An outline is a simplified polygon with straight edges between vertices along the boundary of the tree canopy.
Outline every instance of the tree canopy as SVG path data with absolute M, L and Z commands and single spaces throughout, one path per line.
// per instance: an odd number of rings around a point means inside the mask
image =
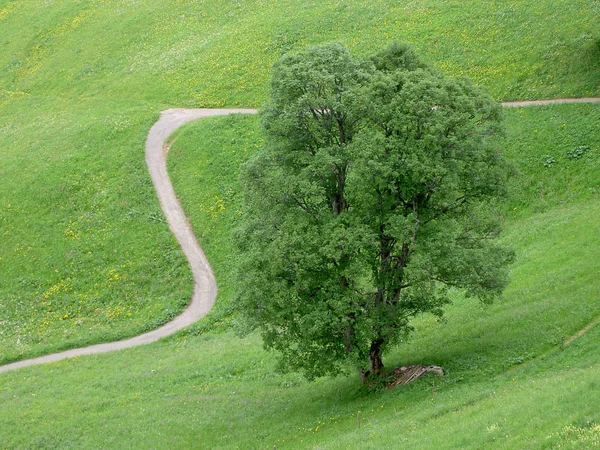
M 494 241 L 500 226 L 491 204 L 504 193 L 509 169 L 489 136 L 501 131 L 502 113 L 500 105 L 467 80 L 448 77 L 421 61 L 409 47 L 397 43 L 368 58 L 354 58 L 341 44 L 331 43 L 284 56 L 273 67 L 270 99 L 261 112 L 266 144 L 243 168 L 242 183 L 245 190 L 245 209 L 235 237 L 240 252 L 237 303 L 250 329 L 260 329 L 266 347 L 280 351 L 282 369 L 301 371 L 309 378 L 337 373 L 353 365 L 364 378 L 383 373 L 382 352 L 406 338 L 411 330 L 410 319 L 421 313 L 443 314 L 450 289 L 458 289 L 487 303 L 500 296 L 507 281 L 507 268 L 514 254 Z

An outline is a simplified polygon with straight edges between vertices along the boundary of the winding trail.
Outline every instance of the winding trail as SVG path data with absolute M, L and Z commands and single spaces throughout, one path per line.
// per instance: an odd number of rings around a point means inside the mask
M 161 113 L 161 117 L 150 129 L 146 142 L 146 162 L 163 211 L 171 230 L 180 244 L 192 271 L 194 284 L 193 294 L 189 304 L 182 314 L 155 330 L 128 339 L 73 349 L 36 358 L 14 362 L 0 367 L 0 373 L 28 366 L 43 364 L 80 356 L 110 352 L 151 343 L 169 335 L 197 321 L 211 310 L 216 297 L 217 289 L 213 273 L 185 215 L 171 183 L 167 172 L 165 140 L 177 129 L 186 123 L 206 117 L 239 113 L 254 114 L 258 111 L 251 109 L 170 109 Z
M 24 367 L 49 363 L 80 356 L 104 353 L 148 344 L 170 335 L 197 321 L 211 310 L 216 297 L 217 287 L 212 271 L 177 198 L 167 172 L 165 141 L 173 132 L 186 123 L 208 117 L 240 113 L 245 114 L 257 114 L 256 109 L 170 109 L 162 112 L 159 120 L 151 127 L 146 142 L 146 162 L 163 211 L 171 230 L 180 244 L 192 271 L 194 283 L 193 295 L 187 307 L 181 315 L 155 330 L 125 340 L 93 345 L 15 362 L 0 367 L 0 373 L 6 372 Z M 541 105 L 573 103 L 600 103 L 600 98 L 583 98 L 579 99 L 564 99 L 506 102 L 501 103 L 505 107 L 523 107 Z M 566 340 L 564 345 L 567 345 L 598 323 L 600 319 L 596 319 L 583 329 Z

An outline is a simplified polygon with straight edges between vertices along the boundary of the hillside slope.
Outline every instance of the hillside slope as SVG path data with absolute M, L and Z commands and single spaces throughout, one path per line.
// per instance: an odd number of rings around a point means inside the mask
M 276 374 L 274 355 L 263 351 L 256 335 L 240 339 L 230 332 L 231 255 L 226 235 L 236 217 L 237 194 L 235 190 L 237 166 L 261 144 L 257 117 L 240 116 L 205 120 L 182 129 L 170 151 L 170 171 L 178 192 L 214 266 L 221 289 L 215 312 L 181 334 L 149 346 L 17 371 L 0 376 L 0 436 L 5 447 L 84 448 L 278 448 L 588 448 L 600 439 L 598 410 L 600 357 L 597 349 L 600 327 L 596 325 L 561 350 L 563 340 L 600 317 L 600 268 L 597 255 L 600 164 L 600 105 L 562 105 L 549 107 L 507 111 L 507 135 L 502 145 L 521 173 L 514 180 L 513 194 L 506 206 L 505 239 L 515 247 L 518 257 L 504 301 L 486 308 L 459 296 L 448 309 L 446 323 L 425 316 L 417 321 L 414 337 L 387 356 L 385 364 L 435 363 L 444 366 L 446 377 L 422 379 L 412 385 L 372 394 L 360 391 L 358 377 L 325 379 L 310 384 L 295 374 Z M 569 157 L 574 148 L 589 146 L 578 158 Z M 544 126 L 544 138 L 531 132 Z
M 143 164 L 143 144 L 147 130 L 164 108 L 176 106 L 258 106 L 264 100 L 270 65 L 281 53 L 323 41 L 339 40 L 358 52 L 369 52 L 394 39 L 412 42 L 429 60 L 451 74 L 465 74 L 486 85 L 497 99 L 513 99 L 599 94 L 598 3 L 591 0 L 527 2 L 435 2 L 423 0 L 406 3 L 379 1 L 327 2 L 286 0 L 234 2 L 204 1 L 131 2 L 124 0 L 60 0 L 50 1 L 0 0 L 0 68 L 0 236 L 0 363 L 57 350 L 134 335 L 165 323 L 185 306 L 190 294 L 189 271 L 164 222 Z

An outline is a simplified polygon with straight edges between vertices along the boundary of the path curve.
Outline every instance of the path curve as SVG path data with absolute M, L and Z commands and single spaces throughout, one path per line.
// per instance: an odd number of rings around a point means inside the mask
M 146 142 L 146 162 L 162 208 L 170 228 L 180 244 L 192 271 L 194 283 L 194 290 L 189 305 L 181 315 L 157 329 L 125 340 L 93 345 L 86 347 L 73 349 L 36 358 L 14 362 L 0 367 L 0 373 L 28 366 L 44 364 L 85 355 L 104 353 L 152 343 L 194 323 L 209 312 L 215 301 L 217 289 L 213 273 L 185 215 L 168 176 L 166 162 L 165 140 L 177 129 L 187 123 L 207 117 L 239 113 L 244 114 L 257 114 L 256 109 L 169 109 L 161 113 L 161 117 L 150 129 Z M 600 98 L 581 98 L 577 99 L 563 99 L 503 102 L 503 107 L 521 107 L 571 103 L 600 103 Z M 568 343 L 583 333 L 579 333 L 569 339 Z M 596 320 L 589 327 L 595 325 Z
M 254 114 L 258 111 L 252 109 L 169 109 L 161 113 L 161 117 L 150 129 L 146 143 L 146 162 L 163 211 L 171 230 L 180 244 L 190 266 L 193 275 L 194 287 L 192 298 L 184 312 L 171 321 L 152 331 L 125 340 L 94 345 L 86 347 L 73 349 L 36 358 L 14 362 L 0 367 L 0 373 L 28 366 L 43 364 L 85 355 L 104 353 L 142 345 L 154 342 L 194 323 L 209 312 L 215 301 L 217 289 L 213 273 L 185 215 L 168 176 L 166 162 L 165 140 L 177 129 L 186 123 L 206 117 L 232 114 L 237 113 Z

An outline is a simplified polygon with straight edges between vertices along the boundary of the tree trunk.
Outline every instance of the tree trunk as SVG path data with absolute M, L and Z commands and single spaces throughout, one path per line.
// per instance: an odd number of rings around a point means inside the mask
M 382 360 L 382 346 L 384 342 L 383 338 L 379 338 L 371 343 L 369 356 L 370 362 L 370 368 L 369 373 L 379 377 L 382 374 L 384 366 Z
M 374 377 L 378 377 L 382 375 L 384 367 L 382 360 L 382 351 L 381 347 L 384 343 L 384 339 L 380 338 L 371 343 L 369 355 L 370 367 L 368 371 L 359 370 L 359 374 L 363 385 L 365 385 Z

